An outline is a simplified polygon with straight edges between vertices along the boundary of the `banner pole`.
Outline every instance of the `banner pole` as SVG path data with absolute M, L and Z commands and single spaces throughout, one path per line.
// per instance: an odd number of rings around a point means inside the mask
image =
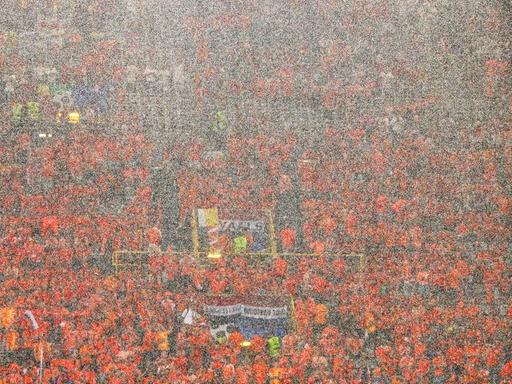
M 294 299 L 292 295 L 290 295 L 291 310 L 292 322 L 293 331 L 296 332 L 297 328 L 296 314 L 295 311 L 295 304 Z
M 277 244 L 275 230 L 274 224 L 273 217 L 271 210 L 268 210 L 267 214 L 268 216 L 269 227 L 270 241 L 271 255 L 275 258 L 277 258 Z
M 114 254 L 115 266 L 115 273 L 117 277 L 119 273 L 119 254 L 117 250 Z
M 359 254 L 360 270 L 360 272 L 364 272 L 366 268 L 366 254 Z
M 193 247 L 192 252 L 194 257 L 198 258 L 199 256 L 199 242 L 198 227 L 196 209 L 192 209 L 191 219 L 192 241 L 192 245 Z
M 43 350 L 42 343 L 40 340 L 39 344 L 40 352 L 40 361 L 39 378 L 39 384 L 42 384 L 43 380 Z

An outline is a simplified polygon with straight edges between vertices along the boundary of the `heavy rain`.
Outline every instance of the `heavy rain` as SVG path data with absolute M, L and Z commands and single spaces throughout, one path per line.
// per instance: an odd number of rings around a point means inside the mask
M 512 383 L 512 181 L 511 2 L 501 0 L 0 0 L 0 384 L 503 384 Z

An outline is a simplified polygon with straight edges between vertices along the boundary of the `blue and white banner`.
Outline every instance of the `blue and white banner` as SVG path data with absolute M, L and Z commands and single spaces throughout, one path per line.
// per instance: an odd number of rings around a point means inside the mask
M 265 231 L 265 222 L 262 220 L 224 220 L 220 219 L 220 232 L 231 232 L 234 234 L 242 233 L 245 231 L 256 232 L 260 232 Z
M 287 318 L 288 314 L 286 306 L 280 307 L 264 307 L 240 304 L 235 305 L 219 306 L 205 306 L 205 314 L 209 316 L 225 316 L 240 315 L 241 317 L 245 317 L 261 319 L 274 319 Z
M 277 298 L 257 296 L 249 297 L 241 297 L 234 296 L 230 297 L 210 297 L 204 305 L 204 313 L 209 320 L 212 331 L 217 330 L 222 330 L 228 333 L 226 329 L 229 324 L 238 330 L 245 338 L 249 339 L 256 335 L 264 337 L 277 336 L 282 337 L 287 333 L 288 325 L 288 304 L 286 298 Z

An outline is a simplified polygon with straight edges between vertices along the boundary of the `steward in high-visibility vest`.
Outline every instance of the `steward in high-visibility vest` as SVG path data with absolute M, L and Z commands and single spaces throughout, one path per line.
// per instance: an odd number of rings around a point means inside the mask
M 216 333 L 216 341 L 219 345 L 222 344 L 226 343 L 228 339 L 225 332 L 223 331 L 221 331 Z
M 238 254 L 247 250 L 248 242 L 247 237 L 242 235 L 238 236 L 233 239 L 233 253 Z
M 38 121 L 40 117 L 40 111 L 39 104 L 38 102 L 30 101 L 31 102 L 27 102 L 26 109 L 27 107 L 27 114 L 30 120 L 34 121 Z
M 12 116 L 11 118 L 13 122 L 20 122 L 22 118 L 23 114 L 23 110 L 24 106 L 22 104 L 18 103 L 17 103 L 13 105 L 12 110 Z
M 215 115 L 215 121 L 212 127 L 213 131 L 217 134 L 218 134 L 222 135 L 225 131 L 227 127 L 226 117 L 222 111 L 218 111 Z
M 273 336 L 269 338 L 267 342 L 268 344 L 269 355 L 273 358 L 277 358 L 280 354 L 281 345 L 279 337 L 275 336 Z
M 214 145 L 214 149 L 218 151 L 224 151 L 226 143 L 227 127 L 227 123 L 225 115 L 222 111 L 218 111 L 215 115 L 215 120 L 212 126 L 211 131 L 212 135 L 209 136 L 208 140 Z

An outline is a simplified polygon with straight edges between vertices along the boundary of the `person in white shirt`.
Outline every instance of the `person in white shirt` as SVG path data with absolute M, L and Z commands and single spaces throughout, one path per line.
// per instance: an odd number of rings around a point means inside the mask
M 198 313 L 194 310 L 189 307 L 185 309 L 181 315 L 181 316 L 183 320 L 183 324 L 190 325 L 194 325 L 195 323 L 200 317 L 199 313 Z

